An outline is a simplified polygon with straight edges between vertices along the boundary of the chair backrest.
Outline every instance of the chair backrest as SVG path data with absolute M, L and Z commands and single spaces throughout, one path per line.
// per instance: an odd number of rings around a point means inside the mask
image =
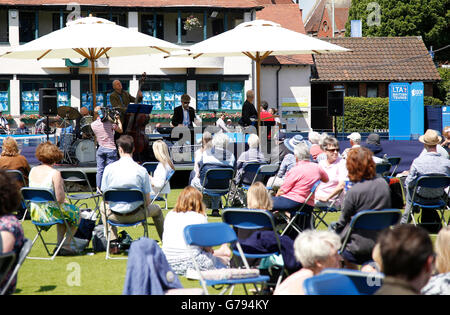
M 319 180 L 315 182 L 311 188 L 310 193 L 307 197 L 303 203 L 306 204 L 315 192 L 315 191 L 321 182 L 320 180 Z
M 93 193 L 89 180 L 85 172 L 81 170 L 66 170 L 60 169 L 60 172 L 64 182 L 82 183 L 86 183 L 88 185 L 89 191 L 89 192 Z
M 399 164 L 401 161 L 401 157 L 389 157 L 387 158 L 389 163 L 393 166 L 395 166 L 399 165 Z
M 342 269 L 329 268 L 322 270 L 320 274 L 339 274 L 347 276 L 353 283 L 356 288 L 360 294 L 367 295 L 371 295 L 375 293 L 381 286 L 383 282 L 384 278 L 384 274 L 377 272 L 373 273 L 358 271 L 360 270 Z
M 230 182 L 234 175 L 234 168 L 209 168 L 206 172 L 202 187 L 205 189 L 212 190 L 229 190 L 230 186 Z
M 305 279 L 303 284 L 306 295 L 359 295 L 359 293 L 352 281 L 346 276 L 341 274 L 321 274 Z
M 28 187 L 24 187 L 20 189 L 24 200 L 36 203 L 44 203 L 52 201 L 57 201 L 53 191 L 49 189 L 41 188 Z
M 382 175 L 383 175 L 391 169 L 391 164 L 389 163 L 380 163 L 376 164 L 376 173 Z
M 394 225 L 398 223 L 401 217 L 401 211 L 398 209 L 384 209 L 382 210 L 366 210 L 358 212 L 352 219 L 350 223 L 350 228 L 354 229 L 375 230 L 382 230 L 390 226 Z
M 151 176 L 156 169 L 159 162 L 144 162 L 142 165 L 147 171 Z
M 139 190 L 135 189 L 109 189 L 103 192 L 103 199 L 105 202 L 128 203 L 139 201 L 144 201 L 145 199 L 143 192 Z
M 217 246 L 226 243 L 232 243 L 236 241 L 237 237 L 235 231 L 228 225 L 224 223 L 220 222 L 210 223 L 201 224 L 189 225 L 184 228 L 184 236 L 185 240 L 188 245 L 192 245 L 206 247 Z
M 244 164 L 241 180 L 242 178 L 242 183 L 250 185 L 255 181 L 257 174 L 258 171 L 262 163 L 256 162 L 249 162 Z
M 14 252 L 9 252 L 7 253 L 0 253 L 0 283 L 2 283 L 5 278 L 13 265 L 16 259 L 16 256 Z
M 247 229 L 252 229 L 271 228 L 271 229 L 275 227 L 273 216 L 269 211 L 257 209 L 228 208 L 223 210 L 222 217 L 223 222 L 229 224 L 238 228 Z
M 7 173 L 11 175 L 14 179 L 21 183 L 23 187 L 26 186 L 25 179 L 23 173 L 19 170 L 6 170 Z
M 277 174 L 280 165 L 278 163 L 276 164 L 262 164 L 258 170 L 258 175 L 267 176 L 274 176 Z
M 420 176 L 417 180 L 416 185 L 417 187 L 432 188 L 445 188 L 449 186 L 450 184 L 450 176 L 442 175 L 438 174 L 432 175 L 434 174 L 432 174 L 428 175 Z

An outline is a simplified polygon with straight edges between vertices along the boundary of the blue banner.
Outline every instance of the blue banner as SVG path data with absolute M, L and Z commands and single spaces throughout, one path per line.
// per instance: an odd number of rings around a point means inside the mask
M 410 140 L 411 111 L 410 106 L 410 83 L 390 83 L 389 86 L 389 140 Z
M 424 86 L 423 82 L 414 82 L 410 84 L 410 121 L 411 139 L 418 139 L 419 136 L 424 134 L 424 123 L 425 119 L 424 114 Z

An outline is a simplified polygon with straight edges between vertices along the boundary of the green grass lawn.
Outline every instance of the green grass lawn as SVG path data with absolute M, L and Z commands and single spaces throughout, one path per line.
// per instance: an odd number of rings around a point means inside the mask
M 126 271 L 127 260 L 105 260 L 105 252 L 93 253 L 91 243 L 86 254 L 81 256 L 69 257 L 58 256 L 52 261 L 26 259 L 19 273 L 16 294 L 29 295 L 41 294 L 62 295 L 84 294 L 91 295 L 117 295 L 122 294 Z M 28 220 L 23 223 L 25 235 L 28 239 L 33 239 L 36 233 L 35 227 Z M 47 256 L 45 250 L 39 239 L 31 250 L 30 256 Z M 169 210 L 163 210 L 164 216 L 172 208 L 181 189 L 173 189 L 169 197 L 168 204 Z M 140 225 L 126 229 L 134 240 L 143 235 L 143 229 Z M 184 277 L 180 277 L 181 282 L 184 287 L 200 287 L 199 282 L 195 280 L 188 280 Z M 151 217 L 149 221 L 149 236 L 155 240 L 159 240 Z M 54 227 L 43 235 L 50 242 L 56 241 L 56 229 Z M 331 213 L 326 218 L 327 223 L 338 220 L 339 213 Z M 245 294 L 241 286 L 236 286 L 234 294 Z M 222 219 L 208 216 L 208 222 L 218 222 Z M 159 206 L 164 207 L 164 202 L 158 202 Z M 318 229 L 326 229 L 323 224 Z M 209 293 L 214 294 L 214 288 Z M 436 235 L 432 235 L 433 241 Z

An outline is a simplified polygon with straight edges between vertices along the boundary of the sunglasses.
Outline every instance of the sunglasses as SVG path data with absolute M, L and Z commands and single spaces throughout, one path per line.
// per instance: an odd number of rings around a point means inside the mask
M 326 151 L 331 152 L 339 152 L 339 148 L 336 148 L 332 149 L 326 149 Z

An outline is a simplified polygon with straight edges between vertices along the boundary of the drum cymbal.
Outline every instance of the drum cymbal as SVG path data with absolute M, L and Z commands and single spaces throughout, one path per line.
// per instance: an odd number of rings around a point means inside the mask
M 66 119 L 73 120 L 77 119 L 81 117 L 81 115 L 78 111 L 78 110 L 72 107 L 68 106 L 60 106 L 57 111 L 58 115 L 59 116 Z

